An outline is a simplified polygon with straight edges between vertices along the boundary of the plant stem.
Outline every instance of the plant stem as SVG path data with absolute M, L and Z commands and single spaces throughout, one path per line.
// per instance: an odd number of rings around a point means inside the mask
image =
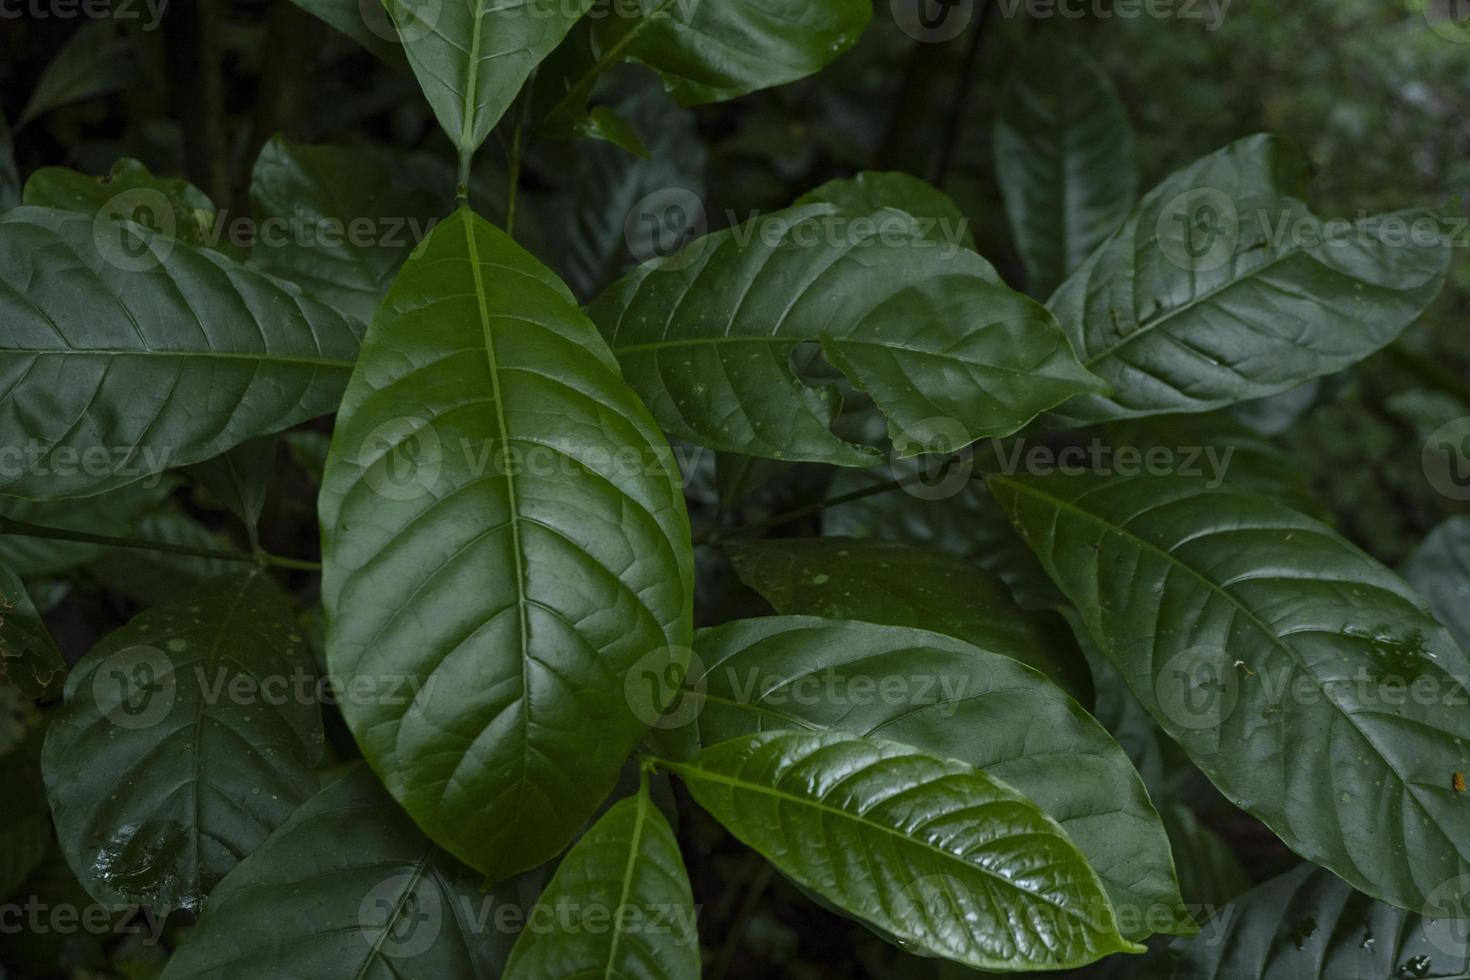
M 933 183 L 937 187 L 942 187 L 953 162 L 968 94 L 971 89 L 989 18 L 993 5 L 992 0 L 981 0 L 981 6 L 975 17 L 975 23 L 952 96 L 950 114 Z
M 269 565 L 283 568 L 312 571 L 321 569 L 319 563 L 277 556 L 260 549 L 253 552 L 200 548 L 168 542 L 145 540 L 90 533 L 30 524 L 0 517 L 0 535 L 8 534 L 22 536 L 178 554 L 193 557 Z
M 505 229 L 507 235 L 514 240 L 517 193 L 520 180 L 522 156 L 522 131 L 526 112 L 527 96 L 523 96 L 513 128 L 512 139 L 509 151 Z
M 906 477 L 889 481 L 804 505 L 739 527 L 723 531 L 711 530 L 695 538 L 693 542 L 695 546 L 713 544 L 737 536 L 782 525 L 791 521 L 843 504 L 887 493 L 925 481 L 929 476 L 925 473 L 917 473 Z

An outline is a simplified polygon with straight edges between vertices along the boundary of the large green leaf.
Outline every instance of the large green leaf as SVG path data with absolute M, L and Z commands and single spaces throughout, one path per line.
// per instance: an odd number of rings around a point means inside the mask
M 61 847 L 86 889 L 100 901 L 197 910 L 210 890 L 316 789 L 312 768 L 322 758 L 323 742 L 316 673 L 308 648 L 281 593 L 262 572 L 253 570 L 215 579 L 171 604 L 150 609 L 104 639 L 75 668 L 66 682 L 66 705 L 49 728 L 42 762 Z
M 800 79 L 821 69 L 855 44 L 872 14 L 868 0 L 769 0 L 758 5 L 732 0 L 601 0 L 599 6 L 573 31 L 546 64 L 536 90 L 537 114 L 542 129 L 551 134 L 596 136 L 626 143 L 605 111 L 588 112 L 587 101 L 602 73 L 625 60 L 640 62 L 658 73 L 667 89 L 683 106 L 721 101 Z
M 1410 913 L 1367 898 L 1325 871 L 1304 864 L 1247 892 L 1195 938 L 1176 940 L 1167 952 L 1165 968 L 1157 975 L 1164 980 L 1272 980 L 1375 978 L 1410 980 L 1421 978 L 1456 980 L 1470 976 L 1470 949 L 1466 943 L 1463 923 Z
M 1456 515 L 1437 526 L 1414 551 L 1403 565 L 1402 571 L 1406 579 L 1427 599 L 1434 614 L 1454 635 L 1464 649 L 1470 650 L 1470 517 Z
M 1056 822 L 1008 786 L 966 765 L 896 743 L 835 732 L 814 733 L 774 731 L 741 737 L 707 748 L 693 763 L 662 763 L 683 779 L 694 798 L 732 832 L 800 885 L 910 947 L 980 968 L 995 970 L 1079 966 L 1115 952 L 1141 950 L 1119 936 L 1113 910 L 1095 874 Z
M 410 65 L 441 126 L 458 149 L 462 175 L 468 175 L 469 160 L 505 112 L 537 65 L 559 44 L 568 31 L 594 3 L 589 0 L 382 0 L 396 27 Z
M 893 171 L 864 171 L 849 179 L 836 179 L 827 182 L 799 197 L 796 204 L 828 203 L 848 212 L 863 214 L 894 207 L 919 219 L 918 231 L 925 240 L 975 247 L 968 218 L 952 198 L 929 183 L 905 173 Z
M 724 545 L 741 580 L 763 596 L 782 615 L 816 616 L 930 630 L 943 633 L 1035 668 L 1085 704 L 1091 701 L 1091 679 L 1086 663 L 1073 643 L 1058 645 L 1038 617 L 1019 608 L 1002 579 L 959 556 L 877 539 L 825 538 L 768 540 Z
M 1415 909 L 1448 877 L 1470 873 L 1470 808 L 1455 788 L 1454 773 L 1470 770 L 1470 712 L 1465 709 L 1470 662 L 1406 583 L 1326 527 L 1265 497 L 1225 490 L 1210 491 L 1194 480 L 1146 477 L 991 477 L 990 488 L 1082 616 L 1087 628 L 1161 726 L 1230 799 L 1268 824 L 1291 848 L 1377 898 Z
M 636 662 L 680 663 L 688 654 L 693 573 L 688 521 L 671 453 L 653 421 L 618 376 L 617 365 L 562 283 L 499 230 L 464 209 L 439 224 L 402 269 L 374 322 L 340 412 L 320 499 L 329 662 L 335 674 L 409 696 L 348 702 L 342 708 L 367 758 L 408 812 L 437 842 L 497 881 L 558 854 L 611 788 L 626 754 L 642 737 L 658 706 L 639 712 L 624 694 L 624 678 Z
M 1126 217 L 1136 201 L 1137 184 L 1132 135 L 1126 114 L 1106 75 L 1079 49 L 1069 44 L 1042 41 L 1028 47 L 1002 96 L 993 136 L 996 172 L 1014 238 L 1026 268 L 1028 292 L 1039 297 L 1049 296 Z
M 687 683 L 690 708 L 700 708 L 698 730 L 705 745 L 753 732 L 776 729 L 836 730 L 900 742 L 936 756 L 961 760 L 1025 794 L 1060 824 L 1097 872 L 1117 910 L 1126 936 L 1138 939 L 1153 931 L 1187 931 L 1164 830 L 1124 752 L 1084 710 L 1034 671 L 983 648 L 924 631 L 803 617 L 778 617 L 740 621 L 697 633 L 697 668 Z
M 66 677 L 66 664 L 17 574 L 4 562 L 0 560 L 0 677 L 12 684 L 27 699 L 53 699 L 60 693 Z
M 116 547 L 106 549 L 86 566 L 86 573 L 108 588 L 143 605 L 155 605 L 172 601 L 204 580 L 237 572 L 243 568 L 241 562 L 142 549 Z M 144 515 L 132 524 L 132 533 L 137 539 L 201 549 L 237 550 L 239 545 L 227 536 L 212 530 L 176 506 L 167 505 Z
M 149 232 L 133 222 L 112 222 L 49 209 L 22 207 L 0 215 L 0 316 L 7 325 L 0 343 L 0 445 L 35 449 L 0 470 L 0 491 L 18 496 L 52 498 L 94 494 L 171 467 L 207 459 L 252 436 L 275 431 L 334 409 L 356 354 L 358 327 L 293 286 L 245 267 L 223 255 Z
M 1101 390 L 1099 382 L 1079 367 L 1062 333 L 1041 306 L 1002 285 L 989 263 L 961 243 L 932 240 L 932 224 L 893 208 L 855 213 L 826 202 L 799 205 L 696 240 L 666 260 L 649 263 L 614 285 L 589 307 L 631 382 L 667 431 L 701 446 L 748 455 L 862 466 L 876 462 L 876 450 L 844 441 L 829 430 L 839 405 L 834 388 L 812 389 L 799 382 L 789 361 L 800 343 L 817 340 L 831 363 L 877 402 L 888 418 L 889 433 L 901 455 L 953 451 L 981 437 L 1010 434 L 1045 409 L 1076 392 Z
M 564 907 L 571 910 L 551 928 L 523 929 L 504 973 L 505 980 L 539 980 L 543 978 L 614 977 L 630 980 L 695 980 L 700 974 L 699 946 L 691 886 L 672 830 L 651 799 L 645 786 L 634 796 L 616 803 L 571 849 L 536 904 L 546 912 Z
M 62 167 L 44 167 L 37 170 L 26 181 L 22 198 L 25 205 L 77 212 L 93 218 L 101 212 L 111 219 L 124 218 L 138 222 L 157 232 L 195 245 L 217 247 L 222 227 L 218 221 L 216 208 L 207 195 L 184 179 L 155 177 L 140 161 L 125 157 L 116 161 L 107 177 L 101 178 Z M 238 250 L 225 250 L 238 256 Z
M 1437 296 L 1451 255 L 1437 218 L 1425 212 L 1326 222 L 1313 216 L 1300 201 L 1302 163 L 1278 139 L 1259 135 L 1238 141 L 1175 172 L 1146 195 L 1117 233 L 1089 257 L 1048 302 L 1085 365 L 1113 385 L 1110 396 L 1086 395 L 1065 405 L 1047 421 L 1054 425 L 1075 425 L 1148 414 L 1204 411 L 1293 389 L 1308 379 L 1340 371 L 1391 342 Z
M 363 323 L 370 322 L 392 278 L 415 244 L 429 231 L 439 210 L 435 194 L 398 187 L 388 166 L 357 148 L 295 145 L 278 135 L 265 145 L 255 163 L 250 188 L 252 207 L 264 233 L 251 254 L 258 268 L 301 285 L 318 298 Z
M 479 876 L 427 840 L 363 766 L 311 797 L 214 891 L 195 929 L 170 960 L 163 980 L 281 980 L 285 978 L 388 980 L 395 978 L 456 978 L 490 980 L 498 979 L 523 910 L 512 882 L 486 891 Z

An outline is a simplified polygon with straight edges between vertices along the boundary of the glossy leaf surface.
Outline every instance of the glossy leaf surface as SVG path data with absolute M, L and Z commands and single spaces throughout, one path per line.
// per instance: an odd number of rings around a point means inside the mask
M 620 378 L 614 360 L 561 281 L 497 229 L 463 209 L 439 224 L 401 271 L 374 322 L 341 408 L 320 499 L 329 663 L 334 673 L 369 686 L 380 695 L 343 704 L 344 714 L 367 758 L 396 798 L 432 838 L 495 881 L 534 866 L 561 851 L 611 788 L 625 757 L 663 706 L 637 712 L 623 685 L 634 665 L 650 658 L 661 668 L 688 656 L 693 575 L 688 522 L 671 452 L 650 417 Z

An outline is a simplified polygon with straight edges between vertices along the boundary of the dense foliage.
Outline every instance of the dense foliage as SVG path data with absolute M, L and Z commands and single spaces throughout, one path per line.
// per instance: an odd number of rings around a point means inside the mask
M 36 0 L 0 22 L 0 493 L 0 977 L 283 978 L 843 977 L 906 980 L 1030 972 L 1142 980 L 1463 977 L 1470 974 L 1470 389 L 1463 186 L 1470 143 L 1470 32 L 1455 3 L 1021 2 L 1014 0 L 297 0 L 76 3 Z

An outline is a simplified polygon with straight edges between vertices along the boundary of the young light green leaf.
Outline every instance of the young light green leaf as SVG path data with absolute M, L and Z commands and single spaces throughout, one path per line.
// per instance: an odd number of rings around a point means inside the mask
M 1137 182 L 1132 135 L 1127 116 L 1108 78 L 1077 46 L 1044 40 L 1028 45 L 1002 96 L 993 136 L 996 173 L 1014 238 L 1026 269 L 1028 293 L 1045 299 L 1126 217 L 1136 201 Z
M 1437 295 L 1448 268 L 1450 250 L 1438 218 L 1426 211 L 1326 222 L 1312 215 L 1299 200 L 1303 164 L 1278 139 L 1258 135 L 1238 141 L 1175 172 L 1146 195 L 1118 232 L 1088 258 L 1048 302 L 1085 365 L 1113 385 L 1111 395 L 1087 395 L 1071 401 L 1046 420 L 1048 424 L 1072 426 L 1149 414 L 1204 411 L 1293 389 L 1308 379 L 1340 371 L 1391 342 Z
M 872 6 L 864 0 L 775 0 L 757 5 L 721 0 L 639 0 L 633 5 L 602 0 L 601 6 L 579 25 L 547 62 L 536 90 L 537 117 L 544 132 L 554 136 L 605 136 L 606 129 L 588 115 L 588 100 L 601 75 L 624 60 L 639 62 L 659 73 L 665 87 L 682 106 L 729 100 L 757 90 L 791 82 L 820 70 L 855 44 L 871 16 Z
M 1293 849 L 1377 898 L 1416 909 L 1445 878 L 1470 873 L 1470 808 L 1456 788 L 1456 774 L 1470 769 L 1470 714 L 1465 708 L 1470 662 L 1406 583 L 1327 528 L 1271 499 L 1172 477 L 993 477 L 989 485 L 1055 581 L 1076 605 L 1089 632 L 1124 675 L 1135 695 L 1229 799 L 1265 822 Z M 1385 820 L 1399 829 L 1393 848 L 1383 845 Z
M 960 760 L 1020 791 L 1060 824 L 1099 876 L 1118 913 L 1123 935 L 1139 939 L 1155 930 L 1182 932 L 1191 930 L 1175 882 L 1164 830 L 1124 752 L 1084 710 L 1036 672 L 994 652 L 931 632 L 800 616 L 742 620 L 696 634 L 697 663 L 686 683 L 688 701 L 668 717 L 697 709 L 700 739 L 706 745 L 758 731 L 777 729 L 836 730 L 900 742 L 936 756 Z
M 252 259 L 260 269 L 299 284 L 318 298 L 363 323 L 369 323 L 393 276 L 414 246 L 431 229 L 441 209 L 432 193 L 398 188 L 387 165 L 356 148 L 296 145 L 277 135 L 262 150 L 253 169 L 250 191 L 253 209 L 264 230 L 274 221 L 303 231 L 265 237 L 253 248 Z
M 1092 685 L 1088 667 L 1073 643 L 1059 646 L 1037 617 L 1019 608 L 1003 580 L 960 556 L 874 539 L 826 537 L 724 544 L 741 581 L 758 592 L 781 615 L 817 616 L 936 631 L 1016 660 L 1039 671 L 1082 703 L 1091 703 Z
M 692 763 L 662 763 L 684 781 L 694 799 L 732 832 L 800 885 L 910 947 L 989 971 L 1083 966 L 1111 953 L 1142 951 L 1120 936 L 1111 906 L 1095 874 L 1056 822 L 1011 788 L 970 766 L 891 742 L 835 732 L 813 733 L 773 731 L 740 737 L 705 749 Z
M 514 934 L 506 925 L 518 924 L 522 914 L 517 883 L 506 883 L 486 891 L 479 876 L 427 840 L 363 766 L 357 768 L 311 797 L 215 889 L 197 925 L 170 960 L 161 980 L 280 980 L 285 977 L 344 978 L 424 977 L 494 980 L 500 976 Z M 516 919 L 504 917 L 507 906 Z
M 925 222 L 896 208 L 851 213 L 826 202 L 793 207 L 695 241 L 665 260 L 646 264 L 605 292 L 589 309 L 623 366 L 623 371 L 667 431 L 702 446 L 747 455 L 863 466 L 875 463 L 878 451 L 844 441 L 829 430 L 838 408 L 835 389 L 812 389 L 799 382 L 789 361 L 802 342 L 819 341 L 828 360 L 875 401 L 888 418 L 889 433 L 901 455 L 954 451 L 982 437 L 1010 434 L 1045 409 L 1077 392 L 1102 390 L 1101 383 L 1079 367 L 1064 337 L 1043 307 L 1003 286 L 986 260 L 962 245 L 927 239 Z
M 1455 516 L 1438 525 L 1414 551 L 1403 565 L 1402 571 L 1406 579 L 1427 599 L 1434 614 L 1454 635 L 1464 650 L 1470 650 L 1470 517 Z
M 1440 917 L 1431 909 L 1420 915 L 1377 902 L 1357 892 L 1326 871 L 1304 864 L 1247 892 L 1195 938 L 1176 940 L 1168 950 L 1161 980 L 1295 980 L 1305 977 L 1332 978 L 1457 978 L 1470 976 L 1470 950 L 1465 941 L 1464 923 Z
M 39 116 L 66 105 L 109 94 L 127 87 L 136 77 L 138 67 L 131 38 L 118 17 L 88 20 L 76 31 L 44 70 L 16 124 L 17 131 Z
M 348 701 L 342 709 L 367 758 L 408 812 L 436 841 L 495 881 L 539 864 L 562 850 L 612 787 L 623 761 L 663 705 L 637 709 L 623 682 L 636 663 L 679 664 L 688 657 L 693 575 L 689 527 L 672 454 L 653 421 L 619 377 L 616 363 L 563 284 L 498 229 L 464 209 L 440 223 L 404 266 L 374 322 L 340 412 L 320 499 L 329 662 L 335 675 L 408 695 Z
M 198 246 L 220 248 L 215 204 L 204 193 L 184 179 L 155 177 L 142 162 L 130 158 L 116 160 L 108 177 L 100 178 L 62 167 L 44 167 L 34 172 L 26 182 L 23 194 L 24 205 L 75 212 L 92 218 L 104 213 L 104 220 L 125 219 L 138 222 L 161 234 Z M 235 257 L 243 257 L 225 242 L 221 250 Z
M 0 678 L 10 683 L 28 700 L 52 700 L 60 694 L 66 675 L 66 663 L 29 596 L 19 576 L 4 562 L 0 560 Z
M 547 911 L 567 907 L 573 911 L 551 930 L 524 929 L 512 951 L 504 975 L 505 980 L 539 980 L 551 977 L 616 977 L 631 980 L 683 980 L 700 976 L 699 940 L 694 925 L 696 912 L 687 873 L 673 832 L 643 786 L 635 796 L 614 804 L 570 850 L 536 904 Z
M 60 844 L 87 890 L 101 903 L 147 903 L 161 913 L 174 908 L 197 910 L 214 886 L 317 788 L 312 767 L 320 760 L 324 744 L 315 668 L 283 596 L 262 571 L 252 570 L 214 579 L 171 604 L 150 609 L 107 637 L 77 665 L 66 682 L 66 704 L 48 730 L 42 763 Z
M 410 65 L 443 129 L 458 149 L 462 174 L 468 175 L 469 160 L 516 97 L 535 67 L 560 43 L 567 32 L 594 3 L 589 0 L 382 0 L 393 21 Z
M 276 431 L 335 408 L 357 350 L 358 327 L 292 285 L 252 270 L 221 254 L 153 233 L 130 221 L 108 221 L 49 209 L 22 207 L 0 215 L 0 314 L 8 325 L 0 342 L 0 375 L 5 376 L 5 408 L 0 413 L 0 445 L 38 448 L 21 465 L 0 469 L 0 492 L 47 499 L 99 493 L 171 467 L 207 459 L 250 437 Z

